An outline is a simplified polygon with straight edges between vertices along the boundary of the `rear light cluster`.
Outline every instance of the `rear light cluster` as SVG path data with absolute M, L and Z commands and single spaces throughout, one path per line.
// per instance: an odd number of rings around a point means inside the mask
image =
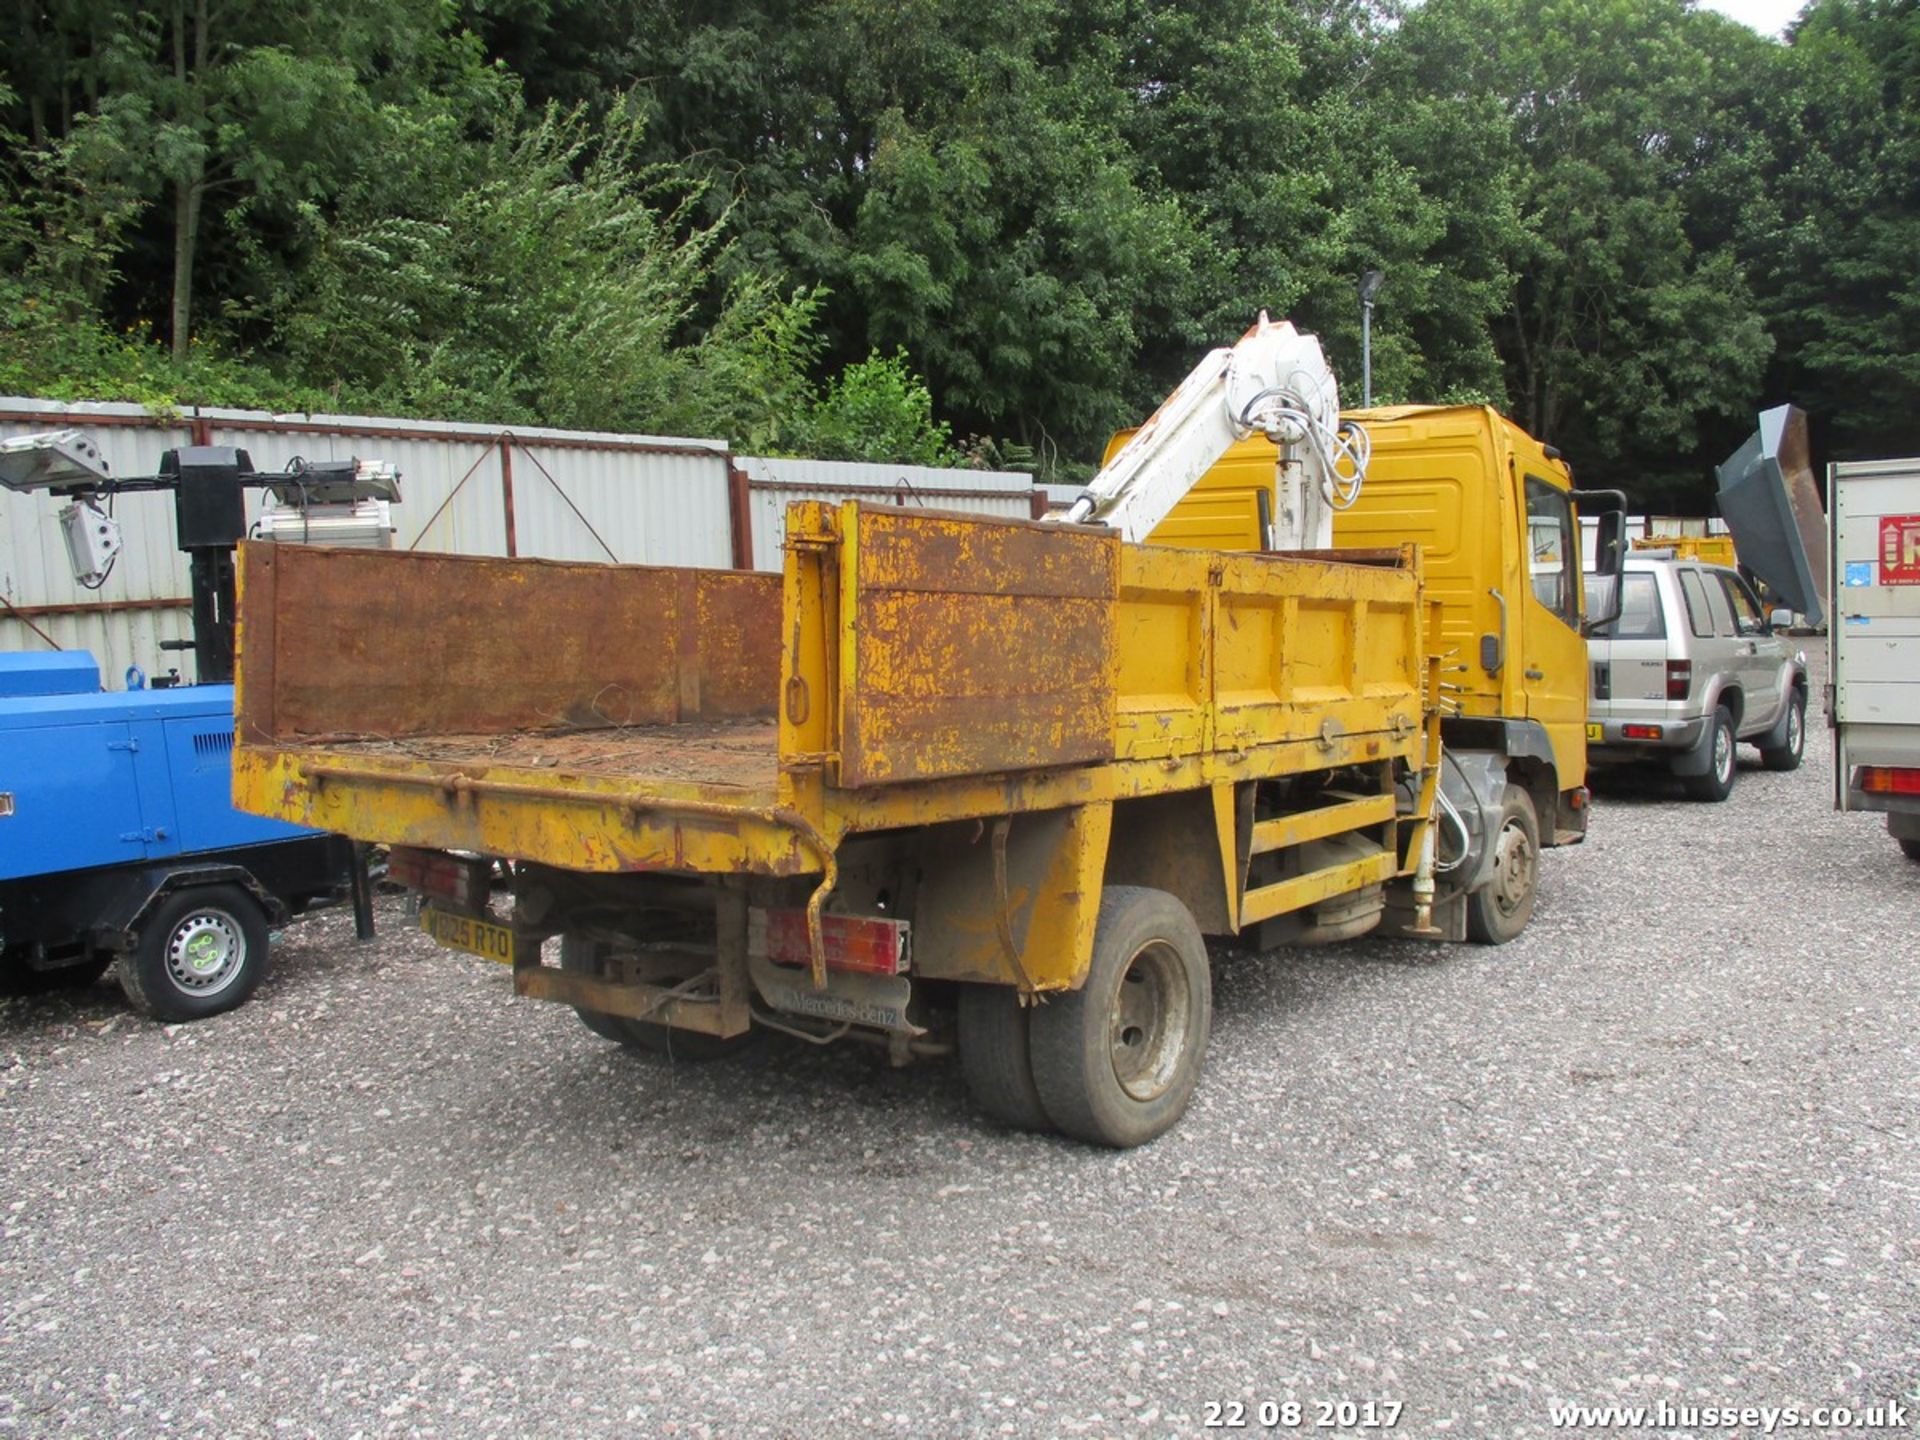
M 1862 766 L 1855 771 L 1855 788 L 1863 792 L 1896 795 L 1920 795 L 1920 769 L 1882 766 Z
M 1623 738 L 1633 740 L 1658 740 L 1662 738 L 1663 727 L 1659 725 L 1639 724 L 1627 724 L 1622 727 Z
M 389 852 L 387 879 L 393 882 L 475 912 L 485 910 L 491 893 L 492 862 L 479 858 L 411 847 L 393 846 Z
M 901 975 L 910 969 L 910 925 L 904 921 L 879 917 L 832 914 L 821 917 L 826 966 L 831 969 L 881 975 Z M 812 963 L 805 908 L 753 908 L 748 915 L 748 951 L 781 965 L 801 967 Z
M 1670 660 L 1666 661 L 1666 697 L 1668 701 L 1686 701 L 1690 696 L 1692 666 L 1690 660 Z

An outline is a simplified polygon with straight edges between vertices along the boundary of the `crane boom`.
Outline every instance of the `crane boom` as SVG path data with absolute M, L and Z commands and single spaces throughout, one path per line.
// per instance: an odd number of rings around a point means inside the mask
M 1317 339 L 1263 313 L 1236 345 L 1212 350 L 1090 482 L 1065 519 L 1113 525 L 1129 541 L 1145 540 L 1231 445 L 1259 431 L 1279 447 L 1273 524 L 1266 543 L 1274 549 L 1322 549 L 1331 547 L 1333 511 L 1352 504 L 1363 481 L 1368 448 L 1364 430 L 1340 420 L 1337 384 Z

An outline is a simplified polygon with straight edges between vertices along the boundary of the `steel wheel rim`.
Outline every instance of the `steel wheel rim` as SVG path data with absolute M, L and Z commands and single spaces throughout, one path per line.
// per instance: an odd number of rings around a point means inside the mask
M 246 960 L 246 940 L 236 920 L 219 910 L 200 910 L 185 916 L 169 935 L 165 956 L 169 977 L 181 991 L 200 996 L 216 994 L 234 982 Z
M 1733 768 L 1733 742 L 1730 728 L 1717 724 L 1715 731 L 1713 757 L 1714 773 L 1717 778 L 1723 781 L 1730 780 Z
M 1156 1099 L 1170 1088 L 1179 1072 L 1186 1045 L 1191 1006 L 1184 968 L 1171 944 L 1153 940 L 1136 952 L 1122 973 L 1113 1000 L 1110 1031 L 1112 1065 L 1117 1082 L 1131 1099 L 1144 1103 Z
M 1497 840 L 1493 892 L 1494 902 L 1503 915 L 1511 916 L 1521 908 L 1531 890 L 1534 853 L 1525 830 L 1517 820 L 1509 820 L 1503 827 Z

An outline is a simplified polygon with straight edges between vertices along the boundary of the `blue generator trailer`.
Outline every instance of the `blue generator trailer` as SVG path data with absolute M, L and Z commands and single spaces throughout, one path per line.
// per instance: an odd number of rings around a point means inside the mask
M 192 1020 L 236 1007 L 257 987 L 267 960 L 269 930 L 321 904 L 352 900 L 363 936 L 371 931 L 365 867 L 344 839 L 237 812 L 230 803 L 234 689 L 226 683 L 147 689 L 134 671 L 128 691 L 104 692 L 94 657 L 77 651 L 44 654 L 0 654 L 0 966 L 15 989 L 92 983 L 113 963 L 127 996 L 139 1009 L 164 1020 Z

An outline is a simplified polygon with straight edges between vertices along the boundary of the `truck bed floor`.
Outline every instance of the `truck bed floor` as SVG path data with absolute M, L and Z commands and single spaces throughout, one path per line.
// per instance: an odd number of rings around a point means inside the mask
M 481 766 L 723 786 L 772 793 L 778 782 L 778 725 L 769 718 L 666 725 L 485 734 L 435 734 L 392 739 L 329 740 L 324 747 L 333 754 L 396 757 L 459 765 L 472 773 Z

